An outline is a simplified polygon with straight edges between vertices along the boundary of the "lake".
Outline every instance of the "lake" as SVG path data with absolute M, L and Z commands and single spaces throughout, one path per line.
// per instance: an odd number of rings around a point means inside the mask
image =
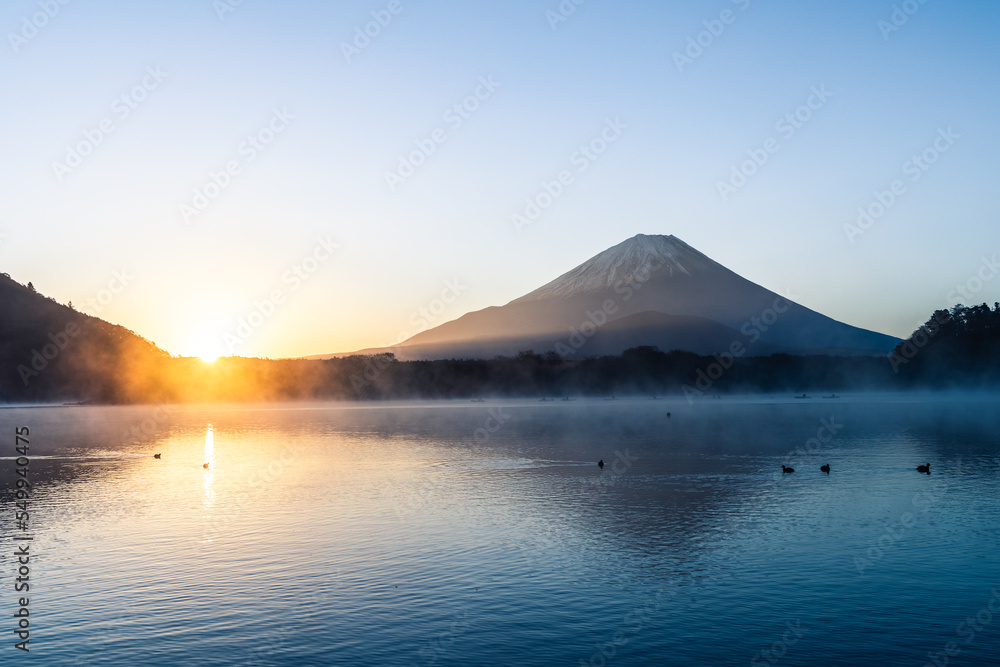
M 835 398 L 739 397 L 553 401 L 523 400 L 155 406 L 67 406 L 0 409 L 0 525 L 4 543 L 0 553 L 0 662 L 54 665 L 853 665 L 1000 665 L 1000 396 L 871 395 Z M 16 519 L 17 427 L 29 427 L 27 522 L 19 526 Z M 28 596 L 30 653 L 16 649 L 20 596 Z M 29 544 L 30 592 L 16 593 L 17 549 Z

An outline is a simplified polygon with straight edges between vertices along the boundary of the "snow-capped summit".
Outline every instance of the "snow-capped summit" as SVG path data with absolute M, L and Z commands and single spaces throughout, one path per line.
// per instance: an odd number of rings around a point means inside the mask
M 723 267 L 679 239 L 671 235 L 653 235 L 639 234 L 600 253 L 589 260 L 545 285 L 518 299 L 514 302 L 561 297 L 607 289 L 615 286 L 638 282 L 645 282 L 654 271 L 659 275 L 691 274 L 706 270 Z
M 392 351 L 399 359 L 486 358 L 531 349 L 538 353 L 553 351 L 569 358 L 622 353 L 626 348 L 652 344 L 665 351 L 679 349 L 705 354 L 727 352 L 738 345 L 748 355 L 773 353 L 884 354 L 897 345 L 898 339 L 838 322 L 787 299 L 735 273 L 673 236 L 639 234 L 598 254 L 549 283 L 502 306 L 475 311 L 412 336 L 394 348 L 361 350 L 365 353 Z

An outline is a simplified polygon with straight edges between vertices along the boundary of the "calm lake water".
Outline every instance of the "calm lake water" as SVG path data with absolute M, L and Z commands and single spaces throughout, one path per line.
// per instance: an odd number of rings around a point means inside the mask
M 881 665 L 999 665 L 1000 659 L 1000 397 L 864 395 L 836 399 L 776 397 L 706 399 L 533 401 L 9 408 L 0 410 L 0 529 L 0 662 L 54 665 Z M 15 649 L 18 601 L 14 535 L 30 536 L 30 654 Z M 15 525 L 15 427 L 30 427 L 30 518 L 26 532 Z M 929 461 L 929 476 L 914 470 Z

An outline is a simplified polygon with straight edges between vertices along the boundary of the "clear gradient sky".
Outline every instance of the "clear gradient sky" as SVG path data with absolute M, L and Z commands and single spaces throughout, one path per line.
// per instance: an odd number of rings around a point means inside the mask
M 390 344 L 420 329 L 414 316 L 457 280 L 460 294 L 432 323 L 516 298 L 635 233 L 673 234 L 746 278 L 850 324 L 904 337 L 937 308 L 1000 300 L 1000 277 L 990 259 L 1000 252 L 998 161 L 1000 154 L 1000 3 L 978 0 L 810 2 L 749 0 L 701 2 L 518 1 L 488 2 L 181 0 L 142 3 L 108 0 L 6 0 L 0 7 L 4 43 L 0 50 L 0 270 L 64 302 L 125 325 L 174 354 L 308 355 Z M 568 184 L 532 222 L 517 229 L 511 219 L 565 170 Z M 223 338 L 277 289 L 283 300 L 230 350 Z M 859 234 L 844 229 L 857 221 L 859 206 L 879 213 L 877 196 L 898 180 L 893 202 Z M 419 145 L 426 147 L 411 176 L 387 179 Z M 610 140 L 600 155 L 578 152 L 603 134 Z M 731 174 L 755 154 L 760 165 L 745 165 L 745 184 Z M 969 283 L 969 299 L 954 292 Z

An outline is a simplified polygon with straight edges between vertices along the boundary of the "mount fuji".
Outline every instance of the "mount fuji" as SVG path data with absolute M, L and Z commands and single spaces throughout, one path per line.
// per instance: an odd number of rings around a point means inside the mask
M 362 355 L 391 351 L 399 359 L 484 358 L 530 350 L 540 353 L 553 351 L 568 359 L 614 354 L 639 345 L 654 345 L 664 351 L 681 350 L 704 354 L 740 351 L 736 354 L 763 355 L 779 352 L 797 354 L 873 355 L 889 353 L 901 340 L 840 322 L 798 304 L 736 274 L 674 236 L 640 234 L 602 252 L 545 285 L 502 306 L 475 311 L 412 336 L 395 347 L 361 350 Z

